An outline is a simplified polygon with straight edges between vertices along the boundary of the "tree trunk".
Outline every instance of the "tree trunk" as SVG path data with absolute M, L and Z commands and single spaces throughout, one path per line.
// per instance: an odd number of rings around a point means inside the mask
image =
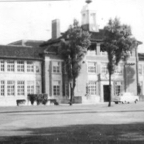
M 111 93 L 112 95 L 111 90 L 111 74 L 109 74 L 109 104 L 108 105 L 110 108 L 111 104 L 111 98 L 112 97 Z
M 73 86 L 71 83 L 71 92 L 70 105 L 72 105 L 73 104 L 74 92 L 76 84 L 76 81 L 77 80 L 73 79 Z
M 125 93 L 127 88 L 126 83 L 126 62 L 124 62 L 124 91 Z

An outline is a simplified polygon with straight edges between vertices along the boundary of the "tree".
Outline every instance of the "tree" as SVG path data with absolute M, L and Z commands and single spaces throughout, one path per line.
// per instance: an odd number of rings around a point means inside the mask
M 126 62 L 133 50 L 136 46 L 137 42 L 135 38 L 132 37 L 131 28 L 130 26 L 123 24 L 121 24 L 119 19 L 117 18 L 116 18 L 113 20 L 110 19 L 107 25 L 107 26 L 104 27 L 105 34 L 104 37 L 103 46 L 108 55 L 108 63 L 107 67 L 109 74 L 109 93 L 110 97 L 109 98 L 109 102 L 108 106 L 111 106 L 111 77 L 114 72 L 117 65 L 119 64 L 120 60 L 123 60 L 125 64 Z
M 67 73 L 68 80 L 70 85 L 71 91 L 70 105 L 72 105 L 73 101 L 74 94 L 74 90 L 76 85 L 76 79 L 79 75 L 81 69 L 82 63 L 83 60 L 87 52 L 87 49 L 90 45 L 91 44 L 90 39 L 90 35 L 88 31 L 84 31 L 78 24 L 78 21 L 76 20 L 75 19 L 73 25 L 71 25 L 69 29 L 63 34 L 61 42 L 59 49 L 59 53 L 62 57 L 64 61 Z

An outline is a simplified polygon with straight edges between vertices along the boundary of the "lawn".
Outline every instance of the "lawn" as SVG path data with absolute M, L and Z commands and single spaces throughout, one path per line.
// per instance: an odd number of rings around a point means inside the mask
M 51 144 L 55 143 L 62 144 L 96 144 L 133 144 L 144 143 L 144 102 L 140 102 L 136 104 L 121 104 L 117 105 L 113 104 L 112 107 L 107 107 L 107 104 L 89 105 L 75 105 L 71 106 L 67 105 L 53 106 L 35 106 L 13 107 L 0 107 L 0 144 Z

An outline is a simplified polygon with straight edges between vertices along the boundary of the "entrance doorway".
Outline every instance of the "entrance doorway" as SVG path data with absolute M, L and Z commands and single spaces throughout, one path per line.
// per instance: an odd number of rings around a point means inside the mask
M 109 85 L 104 85 L 103 88 L 104 100 L 104 102 L 108 102 L 109 100 Z

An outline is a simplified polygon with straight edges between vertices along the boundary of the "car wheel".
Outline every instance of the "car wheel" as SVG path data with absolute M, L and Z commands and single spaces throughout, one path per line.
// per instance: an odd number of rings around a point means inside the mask
M 135 102 L 136 104 L 138 100 L 136 98 Z

